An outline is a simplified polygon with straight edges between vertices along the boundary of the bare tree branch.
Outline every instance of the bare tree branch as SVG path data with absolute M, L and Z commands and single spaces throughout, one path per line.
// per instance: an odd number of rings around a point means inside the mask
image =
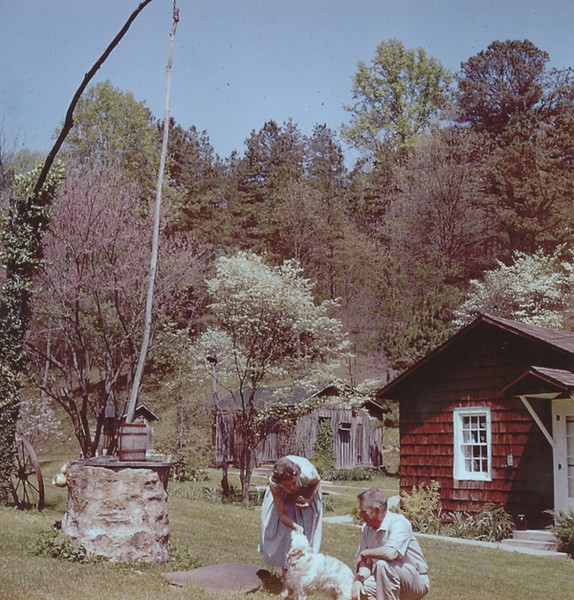
M 130 16 L 120 31 L 108 46 L 104 52 L 92 67 L 85 75 L 81 84 L 77 89 L 68 108 L 62 129 L 56 141 L 47 156 L 34 188 L 34 194 L 38 195 L 47 177 L 54 160 L 64 141 L 74 124 L 73 113 L 78 102 L 83 92 L 93 77 L 108 57 L 112 51 L 119 43 L 133 22 L 139 14 L 152 0 L 143 0 Z

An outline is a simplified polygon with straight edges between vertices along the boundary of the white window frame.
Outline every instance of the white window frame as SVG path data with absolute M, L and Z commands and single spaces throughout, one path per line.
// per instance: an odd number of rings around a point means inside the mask
M 492 481 L 492 457 L 491 412 L 489 407 L 461 407 L 454 409 L 454 479 L 459 480 Z M 480 427 L 480 418 L 484 418 L 484 428 Z

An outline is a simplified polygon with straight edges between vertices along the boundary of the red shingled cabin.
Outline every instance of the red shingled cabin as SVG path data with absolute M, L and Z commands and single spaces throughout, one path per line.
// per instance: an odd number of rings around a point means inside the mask
M 379 399 L 391 399 L 400 401 L 400 464 L 401 490 L 410 491 L 414 485 L 436 480 L 440 483 L 442 510 L 478 512 L 486 502 L 502 503 L 511 515 L 526 515 L 530 528 L 544 527 L 550 520 L 544 510 L 551 509 L 565 511 L 574 505 L 574 333 L 529 325 L 502 318 L 481 315 L 420 361 L 376 393 Z

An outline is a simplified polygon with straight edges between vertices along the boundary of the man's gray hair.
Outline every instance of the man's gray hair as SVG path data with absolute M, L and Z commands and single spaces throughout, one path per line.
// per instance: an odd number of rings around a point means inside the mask
M 386 509 L 388 501 L 387 497 L 383 490 L 376 488 L 369 488 L 358 495 L 359 502 L 363 505 L 372 508 L 381 508 Z

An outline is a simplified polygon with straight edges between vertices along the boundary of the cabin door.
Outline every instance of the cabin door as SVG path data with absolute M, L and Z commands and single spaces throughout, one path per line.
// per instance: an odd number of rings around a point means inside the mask
M 574 399 L 553 400 L 553 437 L 556 445 L 554 451 L 554 478 L 555 510 L 565 512 L 570 508 L 574 509 Z

